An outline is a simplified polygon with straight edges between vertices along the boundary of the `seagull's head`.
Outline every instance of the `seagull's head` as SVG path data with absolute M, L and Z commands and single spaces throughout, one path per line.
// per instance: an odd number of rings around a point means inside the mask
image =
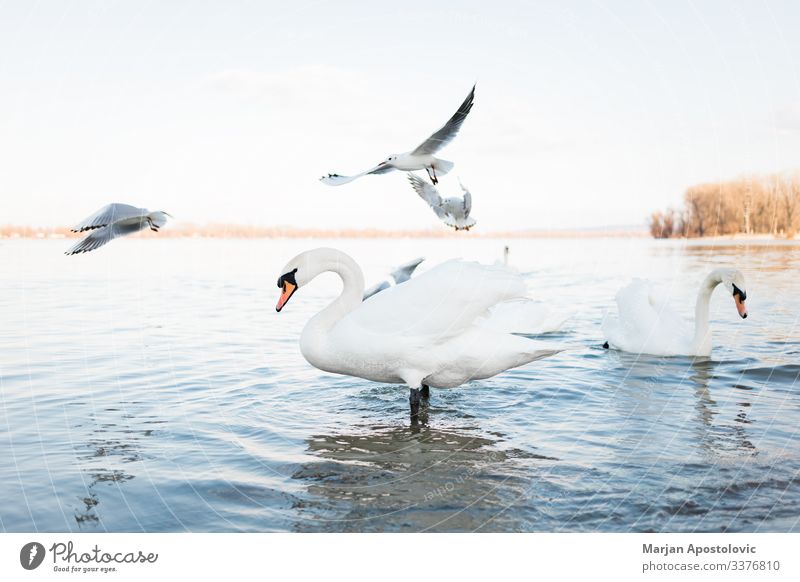
M 384 161 L 383 164 L 390 164 L 390 165 L 397 160 L 398 156 L 397 154 L 393 154 L 388 156 L 387 157 Z
M 147 218 L 148 218 L 150 225 L 151 229 L 156 231 L 166 224 L 168 217 L 172 219 L 171 215 L 163 211 L 156 211 L 148 214 Z

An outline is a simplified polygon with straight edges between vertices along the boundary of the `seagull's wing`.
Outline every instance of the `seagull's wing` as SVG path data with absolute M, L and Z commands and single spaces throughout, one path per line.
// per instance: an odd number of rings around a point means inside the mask
M 414 271 L 425 259 L 421 257 L 401 265 L 390 274 L 397 284 L 407 281 L 412 275 Z
M 380 164 L 369 170 L 350 176 L 343 176 L 335 173 L 326 175 L 320 178 L 320 181 L 328 185 L 335 186 L 345 184 L 353 181 L 365 175 L 383 174 L 394 170 L 394 167 L 382 161 Z
M 113 226 L 104 226 L 97 229 L 71 247 L 65 254 L 70 255 L 82 253 L 91 251 L 104 245 L 116 237 Z
M 148 210 L 121 203 L 112 203 L 102 208 L 94 214 L 83 220 L 79 224 L 72 228 L 72 232 L 80 232 L 104 227 L 118 221 L 132 218 L 143 217 L 148 214 Z
M 147 221 L 143 219 L 139 222 L 132 222 L 121 224 L 112 224 L 102 227 L 96 229 L 83 239 L 71 247 L 65 254 L 70 255 L 92 251 L 106 244 L 115 238 L 140 231 L 147 225 Z
M 364 292 L 362 302 L 374 295 L 390 287 L 390 283 L 384 280 Z
M 448 122 L 410 153 L 416 155 L 433 154 L 446 145 L 455 137 L 464 121 L 472 108 L 474 101 L 475 87 L 474 85 L 469 94 L 456 112 L 448 121 Z
M 437 190 L 434 186 L 423 180 L 409 171 L 408 178 L 413 188 L 422 199 L 436 211 L 438 215 L 441 209 L 442 199 Z
M 464 216 L 468 217 L 471 211 L 472 203 L 472 199 L 471 194 L 467 188 L 462 185 L 459 179 L 459 184 L 461 188 L 464 193 L 463 202 Z

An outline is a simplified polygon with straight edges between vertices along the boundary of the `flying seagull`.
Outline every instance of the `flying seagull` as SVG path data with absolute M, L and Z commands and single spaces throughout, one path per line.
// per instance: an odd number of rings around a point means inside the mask
M 335 173 L 319 178 L 323 183 L 334 186 L 348 183 L 362 176 L 370 174 L 383 174 L 396 169 L 406 171 L 425 169 L 432 183 L 437 185 L 439 176 L 448 173 L 454 166 L 453 162 L 437 158 L 433 155 L 450 142 L 456 135 L 471 109 L 474 101 L 475 85 L 454 115 L 449 119 L 447 123 L 418 146 L 409 152 L 391 155 L 372 169 L 350 176 L 343 176 Z
M 91 251 L 107 243 L 115 238 L 137 232 L 147 227 L 156 232 L 166 223 L 168 217 L 172 217 L 168 213 L 161 211 L 150 212 L 149 210 L 119 203 L 113 203 L 104 207 L 72 228 L 72 232 L 81 232 L 92 231 L 89 235 L 71 247 L 65 254 L 70 255 Z
M 412 186 L 417 193 L 432 209 L 442 222 L 456 230 L 469 230 L 477 223 L 470 215 L 472 204 L 471 194 L 459 181 L 459 185 L 464 193 L 463 197 L 453 197 L 442 199 L 437 189 L 414 174 L 409 172 L 408 176 Z
M 399 266 L 389 274 L 394 283 L 388 278 L 378 283 L 364 292 L 363 299 L 364 300 L 394 285 L 398 285 L 410 279 L 414 271 L 425 258 L 418 258 Z

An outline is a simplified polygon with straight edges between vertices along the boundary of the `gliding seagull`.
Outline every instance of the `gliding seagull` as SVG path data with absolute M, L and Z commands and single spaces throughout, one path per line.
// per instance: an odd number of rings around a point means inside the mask
M 70 255 L 87 252 L 102 246 L 115 238 L 137 232 L 147 227 L 156 232 L 167 222 L 167 218 L 172 216 L 162 211 L 151 212 L 146 209 L 118 203 L 113 203 L 104 207 L 74 227 L 71 232 L 77 232 L 94 231 L 86 237 L 71 247 L 65 254 Z
M 370 174 L 383 174 L 396 169 L 406 171 L 425 169 L 432 183 L 437 184 L 439 175 L 443 175 L 449 172 L 454 166 L 453 162 L 437 158 L 433 155 L 450 142 L 456 135 L 471 109 L 474 101 L 475 85 L 472 90 L 456 112 L 446 124 L 413 150 L 400 154 L 392 154 L 372 169 L 350 176 L 343 176 L 335 173 L 319 178 L 323 183 L 334 186 L 348 183 L 362 176 Z

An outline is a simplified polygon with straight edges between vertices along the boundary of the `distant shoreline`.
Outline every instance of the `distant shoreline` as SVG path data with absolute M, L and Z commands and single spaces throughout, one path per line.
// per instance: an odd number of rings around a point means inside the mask
M 800 241 L 800 235 L 790 236 L 791 237 L 766 233 L 759 234 L 755 233 L 751 234 L 739 233 L 740 234 L 720 235 L 697 237 L 672 237 L 669 239 L 652 239 L 655 240 L 676 240 L 699 241 L 720 241 L 763 242 Z
M 382 239 L 559 239 L 644 238 L 655 240 L 680 240 L 692 242 L 736 241 L 740 242 L 799 241 L 800 236 L 788 237 L 770 234 L 741 234 L 698 237 L 676 237 L 669 239 L 653 239 L 645 227 L 637 228 L 614 227 L 610 228 L 515 231 L 485 231 L 476 230 L 456 232 L 449 229 L 394 230 L 372 229 L 304 229 L 288 227 L 251 227 L 239 225 L 215 225 L 203 226 L 186 225 L 173 228 L 166 228 L 156 234 L 147 230 L 132 236 L 177 239 Z M 0 240 L 24 239 L 28 240 L 79 239 L 87 233 L 73 233 L 67 228 L 46 228 L 19 226 L 0 226 Z
M 273 239 L 286 238 L 317 238 L 322 239 L 353 238 L 376 239 L 407 238 L 451 238 L 472 239 L 476 238 L 499 239 L 572 238 L 649 238 L 649 234 L 644 226 L 640 228 L 613 227 L 606 229 L 584 229 L 509 231 L 490 231 L 472 230 L 467 232 L 436 228 L 415 230 L 353 229 L 305 229 L 289 227 L 264 227 L 236 225 L 210 225 L 204 226 L 183 225 L 172 228 L 164 228 L 157 234 L 146 230 L 135 236 L 169 238 Z M 87 233 L 73 233 L 66 227 L 52 228 L 17 226 L 0 226 L 0 239 L 68 239 L 84 237 Z

